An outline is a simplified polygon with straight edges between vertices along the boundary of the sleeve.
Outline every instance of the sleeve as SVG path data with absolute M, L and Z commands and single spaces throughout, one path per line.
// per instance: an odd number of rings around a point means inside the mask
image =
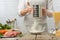
M 18 15 L 22 16 L 20 15 L 20 11 L 24 9 L 26 7 L 24 6 L 25 4 L 24 0 L 19 0 L 18 9 Z

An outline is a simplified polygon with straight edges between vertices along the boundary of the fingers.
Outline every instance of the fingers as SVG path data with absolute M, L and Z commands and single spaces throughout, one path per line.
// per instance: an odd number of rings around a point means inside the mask
M 45 13 L 47 12 L 45 8 L 42 8 L 42 15 L 44 16 L 48 15 Z
M 31 3 L 27 2 L 27 6 L 30 6 L 30 4 Z
M 30 14 L 30 11 L 31 13 L 33 8 L 31 7 L 29 2 L 27 2 L 26 8 Z
M 42 8 L 42 13 L 46 13 L 46 9 L 44 8 Z

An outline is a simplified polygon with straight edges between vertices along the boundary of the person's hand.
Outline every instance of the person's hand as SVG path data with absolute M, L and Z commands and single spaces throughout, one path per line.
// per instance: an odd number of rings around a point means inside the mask
M 26 12 L 27 10 L 29 14 L 30 13 L 33 11 L 33 8 L 31 7 L 29 2 L 27 2 L 26 8 Z
M 45 16 L 52 17 L 52 11 L 47 11 L 47 9 L 46 8 L 42 8 L 42 15 Z
M 53 12 L 47 11 L 47 16 L 49 17 L 53 17 L 53 13 L 52 15 Z
M 22 16 L 27 15 L 25 14 L 29 13 L 33 12 L 33 8 L 31 7 L 29 2 L 27 2 L 26 8 L 22 10 L 20 11 L 22 12 L 20 12 Z
M 42 15 L 45 16 L 47 15 L 47 12 L 46 8 L 42 8 Z

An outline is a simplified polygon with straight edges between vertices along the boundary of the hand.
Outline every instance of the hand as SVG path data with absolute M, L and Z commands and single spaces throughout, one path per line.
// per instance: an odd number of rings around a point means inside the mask
M 54 16 L 53 15 L 52 12 L 47 12 L 47 16 L 50 17 Z
M 42 15 L 45 16 L 47 15 L 47 12 L 46 8 L 42 8 Z
M 47 11 L 47 10 L 48 9 L 42 8 L 42 15 L 45 16 L 52 17 L 52 12 L 51 11 Z
M 27 2 L 26 8 L 22 10 L 20 11 L 22 12 L 20 12 L 23 17 L 25 14 L 33 12 L 32 6 L 31 8 L 29 2 Z
M 33 8 L 31 7 L 29 2 L 27 2 L 27 3 L 26 7 L 27 5 L 26 10 L 29 12 L 27 13 L 31 13 L 33 10 Z

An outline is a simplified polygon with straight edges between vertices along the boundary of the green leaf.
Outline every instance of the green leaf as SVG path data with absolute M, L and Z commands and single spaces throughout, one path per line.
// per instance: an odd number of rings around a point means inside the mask
M 2 37 L 4 35 L 0 33 L 0 37 Z
M 2 26 L 1 22 L 0 24 L 0 28 Z
M 2 30 L 2 27 L 0 27 L 0 30 Z

